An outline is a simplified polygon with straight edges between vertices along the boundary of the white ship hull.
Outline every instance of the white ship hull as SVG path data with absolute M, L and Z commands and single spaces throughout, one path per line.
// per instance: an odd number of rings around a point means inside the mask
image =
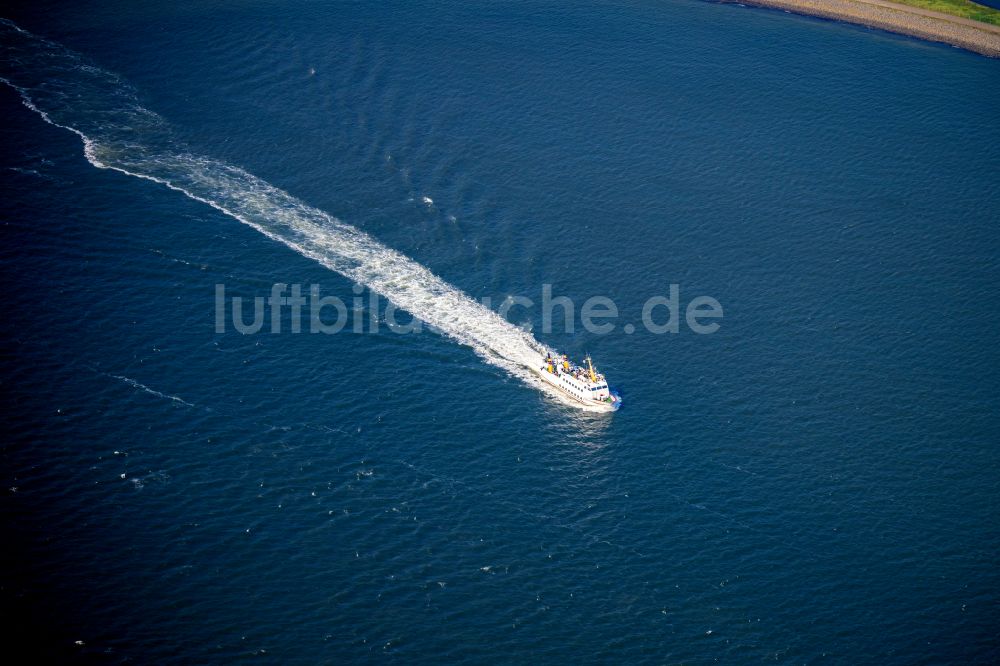
M 621 398 L 609 389 L 601 376 L 599 382 L 588 381 L 586 377 L 577 377 L 571 372 L 560 371 L 559 366 L 549 366 L 544 359 L 540 358 L 538 363 L 532 368 L 540 377 L 545 382 L 556 389 L 563 395 L 582 405 L 594 411 L 611 412 L 617 411 L 621 405 Z M 552 367 L 552 372 L 547 368 Z

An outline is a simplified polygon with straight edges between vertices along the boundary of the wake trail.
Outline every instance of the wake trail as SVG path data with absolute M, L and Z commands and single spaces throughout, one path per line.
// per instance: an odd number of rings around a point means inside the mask
M 309 205 L 239 167 L 190 151 L 174 134 L 165 119 L 140 105 L 136 91 L 118 76 L 86 62 L 81 56 L 50 40 L 28 33 L 6 19 L 0 19 L 2 50 L 0 80 L 18 92 L 24 104 L 49 123 L 77 134 L 83 142 L 85 158 L 94 166 L 153 181 L 214 208 L 303 255 L 377 293 L 447 337 L 473 349 L 483 359 L 565 403 L 585 410 L 589 407 L 569 400 L 536 378 L 530 370 L 548 350 L 528 332 L 512 324 L 410 258 L 386 246 L 359 229 Z
M 117 375 L 107 375 L 113 378 L 121 381 L 135 388 L 155 396 L 161 398 L 176 402 L 189 407 L 195 407 L 195 405 L 186 401 L 179 397 L 174 395 L 166 394 L 151 388 L 131 378 Z

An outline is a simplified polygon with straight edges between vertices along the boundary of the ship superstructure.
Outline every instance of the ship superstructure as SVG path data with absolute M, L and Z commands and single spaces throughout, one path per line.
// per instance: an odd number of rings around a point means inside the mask
M 542 379 L 573 399 L 593 408 L 603 411 L 615 411 L 621 406 L 621 398 L 611 390 L 604 375 L 596 371 L 589 355 L 584 360 L 585 365 L 579 366 L 572 363 L 566 355 L 558 355 L 548 351 L 535 369 Z

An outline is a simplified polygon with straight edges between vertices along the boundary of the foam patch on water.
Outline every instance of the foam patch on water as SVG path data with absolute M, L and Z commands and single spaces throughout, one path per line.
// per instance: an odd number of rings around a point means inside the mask
M 120 380 L 129 385 L 137 389 L 160 398 L 166 399 L 190 407 L 196 406 L 177 396 L 163 393 L 149 387 L 135 380 L 125 376 L 111 375 L 111 377 Z
M 2 81 L 19 92 L 25 104 L 50 124 L 72 131 L 82 139 L 86 159 L 95 166 L 154 181 L 225 213 L 276 241 L 379 294 L 449 338 L 473 349 L 481 358 L 567 404 L 580 409 L 600 411 L 569 399 L 540 381 L 529 369 L 539 365 L 547 349 L 526 331 L 514 325 L 432 273 L 429 269 L 325 212 L 308 205 L 284 191 L 238 167 L 188 150 L 175 136 L 164 119 L 140 105 L 136 92 L 116 75 L 87 63 L 78 55 L 49 40 L 28 33 L 6 20 L 0 20 L 2 39 Z

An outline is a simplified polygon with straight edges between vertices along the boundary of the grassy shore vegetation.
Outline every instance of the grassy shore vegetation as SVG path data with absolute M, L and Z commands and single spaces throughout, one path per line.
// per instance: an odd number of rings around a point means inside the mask
M 1000 26 L 1000 10 L 995 9 L 974 3 L 969 0 L 889 0 L 897 3 L 945 13 Z

